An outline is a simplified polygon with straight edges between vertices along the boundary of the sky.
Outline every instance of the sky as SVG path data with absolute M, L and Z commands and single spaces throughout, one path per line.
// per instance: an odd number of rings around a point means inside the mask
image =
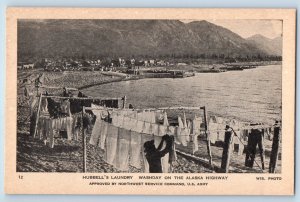
M 282 32 L 282 21 L 280 20 L 224 20 L 220 19 L 214 20 L 205 20 L 215 24 L 226 28 L 229 29 L 244 38 L 247 38 L 254 35 L 259 34 L 271 39 L 281 36 Z M 193 20 L 183 20 L 181 21 L 186 23 L 188 22 L 195 21 Z

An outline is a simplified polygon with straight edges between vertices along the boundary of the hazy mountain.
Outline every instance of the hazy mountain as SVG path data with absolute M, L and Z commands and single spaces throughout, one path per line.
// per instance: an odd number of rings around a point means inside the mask
M 110 57 L 138 55 L 143 56 L 147 55 L 156 57 L 170 55 L 182 56 L 186 55 L 215 54 L 219 55 L 224 54 L 225 56 L 268 55 L 269 50 L 256 44 L 254 40 L 247 40 L 229 30 L 205 21 L 197 21 L 188 23 L 184 23 L 178 20 L 42 20 L 36 21 L 22 20 L 18 22 L 18 58 L 28 57 L 79 56 L 91 57 L 89 56 L 110 56 Z
M 258 34 L 247 38 L 248 42 L 256 46 L 270 55 L 282 56 L 282 37 L 280 36 L 273 39 L 270 39 L 261 35 Z

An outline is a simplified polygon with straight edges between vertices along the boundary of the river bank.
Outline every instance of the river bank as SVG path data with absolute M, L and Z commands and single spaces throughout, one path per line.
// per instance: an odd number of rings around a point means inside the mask
M 229 72 L 222 74 L 211 74 L 209 75 L 199 74 L 195 77 L 180 79 L 142 79 L 138 76 L 132 76 L 103 74 L 102 72 L 48 72 L 38 71 L 33 74 L 45 73 L 45 85 L 60 87 L 72 87 L 80 89 L 87 89 L 83 92 L 87 95 L 98 97 L 114 97 L 121 94 L 127 96 L 128 102 L 138 107 L 152 107 L 184 104 L 188 106 L 195 106 L 204 105 L 210 110 L 221 114 L 227 117 L 231 117 L 231 113 L 239 118 L 244 116 L 248 117 L 253 121 L 255 116 L 265 121 L 267 114 L 271 120 L 277 111 L 278 102 L 268 103 L 274 100 L 275 95 L 280 94 L 280 83 L 276 71 L 280 72 L 280 67 L 260 68 L 238 72 Z M 18 128 L 17 139 L 18 145 L 17 152 L 17 170 L 27 172 L 81 172 L 82 168 L 82 141 L 70 141 L 63 139 L 56 139 L 54 144 L 58 145 L 53 149 L 44 146 L 42 142 L 29 135 L 29 107 L 27 103 L 18 101 Z M 88 144 L 88 172 L 119 172 L 103 161 L 103 152 L 96 147 Z M 185 173 L 186 172 L 211 172 L 202 165 L 184 156 L 179 155 L 178 161 L 173 172 Z M 251 169 L 244 167 L 244 155 L 238 155 L 234 153 L 230 172 L 262 172 L 258 167 Z M 216 166 L 220 166 L 220 157 L 222 153 L 222 147 L 216 145 L 212 145 L 212 150 L 213 160 Z M 194 155 L 208 159 L 205 142 L 200 140 L 199 145 L 199 152 Z M 265 84 L 265 89 L 255 88 L 250 84 L 262 82 Z M 269 140 L 266 144 L 266 156 L 269 157 L 271 143 Z M 26 78 L 29 74 L 22 73 L 19 78 Z M 18 89 L 18 98 L 22 98 L 22 91 Z M 281 170 L 281 159 L 279 159 L 278 172 Z M 117 81 L 125 81 L 128 80 L 141 80 L 121 83 Z M 229 88 L 233 94 L 231 96 L 226 93 Z M 141 172 L 132 168 L 129 172 Z M 63 89 L 59 89 L 60 94 Z M 188 91 L 190 96 L 186 96 Z M 226 79 L 226 83 L 222 82 Z M 235 96 L 239 96 L 237 100 Z M 87 140 L 89 142 L 89 134 Z M 183 150 L 184 148 L 177 147 Z M 102 84 L 102 86 L 95 86 Z M 154 104 L 158 106 L 151 106 Z

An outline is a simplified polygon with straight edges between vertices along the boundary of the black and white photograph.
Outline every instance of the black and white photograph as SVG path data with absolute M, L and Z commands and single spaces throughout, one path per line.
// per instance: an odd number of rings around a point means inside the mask
M 17 102 L 17 172 L 36 172 L 143 173 L 281 173 L 282 75 L 282 20 L 254 20 L 188 19 L 184 20 L 162 19 L 130 19 L 21 19 L 17 21 Z

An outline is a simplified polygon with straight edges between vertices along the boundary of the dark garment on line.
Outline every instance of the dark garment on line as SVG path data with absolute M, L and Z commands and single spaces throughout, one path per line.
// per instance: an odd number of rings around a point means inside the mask
M 147 160 L 149 164 L 149 172 L 152 173 L 162 173 L 162 169 L 161 158 L 171 151 L 172 147 L 172 140 L 169 135 L 165 135 L 162 139 L 160 145 L 159 144 L 158 148 L 155 148 L 154 140 L 149 141 L 144 143 L 145 155 Z M 164 141 L 166 141 L 166 147 L 162 150 L 160 150 L 162 146 Z
M 260 155 L 261 157 L 263 170 L 264 168 L 264 162 L 263 164 L 264 158 L 264 147 L 263 142 L 264 136 L 264 132 L 257 129 L 252 129 L 250 135 L 249 133 L 248 142 L 247 151 L 246 153 L 245 166 L 253 168 L 251 167 L 253 167 L 256 154 L 256 149 L 258 145 L 259 148 Z

